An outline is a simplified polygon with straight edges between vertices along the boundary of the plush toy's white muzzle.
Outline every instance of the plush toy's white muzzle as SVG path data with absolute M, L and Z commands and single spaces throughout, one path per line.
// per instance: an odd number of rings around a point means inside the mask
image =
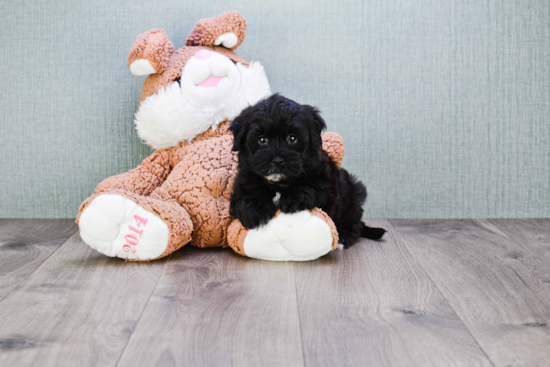
M 215 128 L 219 122 L 237 117 L 243 109 L 255 103 L 271 94 L 268 81 L 263 68 L 259 63 L 252 62 L 249 67 L 240 64 L 235 64 L 228 58 L 218 53 L 205 50 L 207 53 L 201 53 L 191 58 L 183 69 L 180 81 L 171 84 L 145 99 L 141 104 L 136 114 L 135 122 L 139 137 L 154 149 L 169 148 L 177 145 L 183 141 L 191 141 L 198 135 L 204 132 L 209 128 Z M 222 78 L 214 83 L 209 84 L 209 79 L 213 77 Z
M 193 105 L 200 109 L 208 108 L 217 103 L 222 103 L 236 93 L 240 84 L 240 74 L 235 64 L 228 58 L 218 53 L 203 49 L 198 51 L 187 63 L 183 69 L 180 81 L 181 91 L 185 99 Z

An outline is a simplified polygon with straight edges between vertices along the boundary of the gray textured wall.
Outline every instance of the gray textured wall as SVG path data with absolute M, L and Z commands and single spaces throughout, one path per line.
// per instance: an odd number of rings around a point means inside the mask
M 239 10 L 249 21 L 248 37 L 238 51 L 245 58 L 263 62 L 274 91 L 320 107 L 331 130 L 339 132 L 346 140 L 345 166 L 366 182 L 370 194 L 365 217 L 390 218 L 505 217 L 550 217 L 550 13 L 548 0 L 421 0 L 313 1 L 279 0 L 270 2 L 253 0 L 217 1 L 37 1 L 3 2 L 0 6 L 0 217 L 74 217 L 79 205 L 103 178 L 134 168 L 151 151 L 139 141 L 132 125 L 144 78 L 135 77 L 125 68 L 126 54 L 139 33 L 156 27 L 164 28 L 176 47 L 180 47 L 196 21 L 229 10 Z

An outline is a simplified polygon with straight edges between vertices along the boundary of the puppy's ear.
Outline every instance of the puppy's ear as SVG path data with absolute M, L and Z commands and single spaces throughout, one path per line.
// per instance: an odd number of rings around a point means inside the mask
M 315 149 L 321 149 L 322 145 L 322 139 L 321 135 L 322 131 L 326 128 L 326 124 L 322 117 L 321 118 L 320 111 L 316 108 L 308 105 L 304 106 L 310 111 L 311 115 L 309 130 L 311 146 Z
M 237 151 L 241 150 L 241 146 L 244 145 L 246 139 L 247 131 L 248 130 L 246 124 L 240 116 L 235 118 L 228 129 L 228 130 L 232 132 L 234 137 L 234 142 L 233 146 L 232 151 Z

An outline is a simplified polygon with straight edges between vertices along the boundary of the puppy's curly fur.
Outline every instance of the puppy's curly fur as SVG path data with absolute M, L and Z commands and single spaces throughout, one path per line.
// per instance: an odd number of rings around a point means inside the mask
M 279 207 L 282 212 L 292 213 L 317 207 L 325 211 L 335 223 L 343 247 L 349 247 L 360 236 L 372 239 L 379 239 L 386 233 L 384 229 L 366 227 L 361 220 L 363 211 L 362 206 L 366 199 L 367 194 L 365 186 L 355 177 L 337 166 L 322 149 L 321 133 L 326 126 L 317 109 L 307 105 L 302 105 L 276 94 L 252 106 L 248 107 L 232 123 L 229 129 L 233 132 L 234 140 L 233 151 L 239 151 L 239 170 L 233 189 L 230 207 L 231 215 L 240 220 L 244 227 L 253 228 L 265 224 L 276 214 L 277 207 L 273 200 L 275 194 L 280 192 Z

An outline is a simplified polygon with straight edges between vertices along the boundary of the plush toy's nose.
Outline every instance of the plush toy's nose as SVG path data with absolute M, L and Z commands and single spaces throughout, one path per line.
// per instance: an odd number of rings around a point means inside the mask
M 202 49 L 195 53 L 194 56 L 195 57 L 202 60 L 208 59 L 212 54 L 212 51 L 204 49 Z

